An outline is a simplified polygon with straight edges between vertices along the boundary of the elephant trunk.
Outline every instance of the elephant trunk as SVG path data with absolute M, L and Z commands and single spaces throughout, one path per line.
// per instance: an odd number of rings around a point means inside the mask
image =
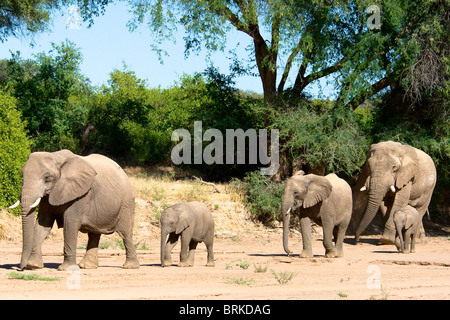
M 378 177 L 371 177 L 370 181 L 369 192 L 368 204 L 365 212 L 361 220 L 355 233 L 355 241 L 358 242 L 359 238 L 362 233 L 374 218 L 380 206 L 382 200 L 386 194 L 390 184 L 383 183 L 382 178 Z
M 165 256 L 165 252 L 166 240 L 169 233 L 168 231 L 163 228 L 161 228 L 161 245 L 160 252 L 161 266 L 164 267 L 165 267 L 165 263 L 164 260 Z
M 282 199 L 282 206 L 283 228 L 283 244 L 284 250 L 289 256 L 291 252 L 289 249 L 288 244 L 289 231 L 290 215 L 290 213 L 291 209 L 294 203 L 294 197 L 291 195 L 284 195 Z
M 21 200 L 22 208 L 22 227 L 23 243 L 21 260 L 20 265 L 20 269 L 26 268 L 29 259 L 32 251 L 34 235 L 35 219 L 35 212 L 37 204 L 37 199 L 41 200 L 40 197 L 27 196 L 27 193 L 22 192 Z

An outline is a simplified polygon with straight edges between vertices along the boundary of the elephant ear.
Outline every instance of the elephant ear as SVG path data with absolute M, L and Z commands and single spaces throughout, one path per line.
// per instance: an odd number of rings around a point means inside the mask
M 397 189 L 401 189 L 410 181 L 414 180 L 415 173 L 418 169 L 418 157 L 416 152 L 414 148 L 410 146 L 403 146 L 405 150 L 404 154 L 401 158 L 401 165 L 397 173 L 396 180 L 396 185 Z
M 407 212 L 406 217 L 404 228 L 407 229 L 411 228 L 411 227 L 413 223 L 414 222 L 412 216 L 411 218 L 410 213 L 409 215 Z
M 404 212 L 406 212 L 406 217 L 405 228 L 407 229 L 411 228 L 418 218 L 419 216 L 419 214 L 415 208 L 409 206 L 403 210 L 408 210 Z
M 88 192 L 92 186 L 97 173 L 89 163 L 81 158 L 76 156 L 66 160 L 61 166 L 60 170 L 61 174 L 59 179 L 49 194 L 49 201 L 51 205 L 58 206 L 74 200 Z
M 316 176 L 312 178 L 312 179 L 308 186 L 308 190 L 303 202 L 303 207 L 308 208 L 313 206 L 329 197 L 331 193 L 332 189 L 332 184 L 324 177 Z
M 179 220 L 176 227 L 175 233 L 178 234 L 182 233 L 184 230 L 190 226 L 193 220 L 193 214 L 192 210 L 188 207 L 187 207 L 180 213 Z

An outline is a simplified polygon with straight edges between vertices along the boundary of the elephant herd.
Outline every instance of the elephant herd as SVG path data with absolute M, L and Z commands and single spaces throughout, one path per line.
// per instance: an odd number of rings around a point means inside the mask
M 283 231 L 283 248 L 290 255 L 288 244 L 290 213 L 297 214 L 300 220 L 303 248 L 300 257 L 312 257 L 311 234 L 311 220 L 323 227 L 323 242 L 326 257 L 343 257 L 343 241 L 348 227 L 354 231 L 356 242 L 379 210 L 386 224 L 380 242 L 384 244 L 395 244 L 400 252 L 414 252 L 416 236 L 423 230 L 422 218 L 428 208 L 436 181 L 436 170 L 432 159 L 421 150 L 396 142 L 389 141 L 371 145 L 353 191 L 345 181 L 334 174 L 319 176 L 299 171 L 285 182 L 285 190 L 282 199 Z M 36 152 L 31 154 L 22 169 L 23 182 L 20 200 L 9 208 L 21 205 L 23 236 L 23 244 L 20 268 L 43 268 L 41 248 L 55 221 L 60 228 L 64 227 L 64 260 L 58 269 L 65 270 L 76 263 L 76 250 L 78 231 L 88 233 L 88 243 L 85 255 L 78 265 L 82 268 L 96 268 L 98 264 L 98 247 L 101 234 L 109 234 L 116 232 L 123 238 L 126 254 L 125 268 L 140 268 L 133 242 L 134 208 L 134 195 L 132 186 L 127 176 L 118 164 L 105 156 L 94 154 L 84 157 L 76 155 L 66 149 L 56 152 Z M 177 203 L 164 210 L 161 216 L 161 266 L 171 265 L 170 253 L 180 237 L 181 246 L 179 266 L 193 266 L 196 246 L 200 242 L 204 242 L 207 249 L 207 266 L 214 266 L 213 242 L 214 238 L 214 220 L 206 205 L 200 202 Z M 36 220 L 35 210 L 39 204 L 39 213 Z

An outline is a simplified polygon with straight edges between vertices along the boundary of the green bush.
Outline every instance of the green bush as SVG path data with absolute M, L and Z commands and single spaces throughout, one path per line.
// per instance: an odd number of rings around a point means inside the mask
M 7 90 L 0 88 L 0 208 L 3 208 L 14 203 L 19 199 L 22 183 L 21 169 L 27 158 L 30 153 L 30 147 L 31 143 L 26 135 L 25 128 L 25 124 L 21 121 L 20 113 L 16 108 L 16 100 Z
M 273 181 L 267 175 L 261 175 L 260 171 L 256 170 L 248 173 L 242 181 L 238 182 L 240 188 L 245 191 L 244 198 L 244 202 L 253 219 L 261 221 L 265 223 L 272 221 L 279 221 L 282 219 L 281 212 L 281 201 L 284 191 L 284 185 L 285 184 Z
M 47 53 L 43 52 L 35 55 L 35 59 L 22 59 L 19 52 L 12 55 L 11 59 L 1 61 L 0 66 L 0 85 L 7 85 L 11 88 L 11 92 L 17 100 L 17 108 L 21 113 L 21 117 L 26 123 L 26 127 L 29 135 L 33 140 L 33 151 L 55 151 L 66 148 L 79 153 L 81 149 L 80 142 L 83 128 L 87 122 L 87 113 L 93 89 L 88 79 L 79 73 L 82 57 L 80 50 L 69 40 L 58 45 L 52 43 L 52 49 Z
M 359 126 L 358 120 L 351 110 L 340 108 L 331 108 L 327 106 L 327 101 L 317 101 L 302 103 L 296 107 L 292 107 L 279 115 L 271 127 L 280 129 L 280 142 L 282 151 L 286 151 L 292 160 L 300 159 L 302 163 L 313 167 L 320 166 L 325 167 L 327 172 L 331 172 L 349 177 L 357 173 L 365 160 L 366 153 L 370 144 L 364 133 Z

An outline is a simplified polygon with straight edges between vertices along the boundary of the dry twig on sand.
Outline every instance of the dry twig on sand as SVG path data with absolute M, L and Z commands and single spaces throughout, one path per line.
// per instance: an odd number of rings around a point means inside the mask
M 219 193 L 222 193 L 221 189 L 217 187 L 217 185 L 211 182 L 207 182 L 202 180 L 204 179 L 194 176 L 195 175 L 191 176 L 196 180 L 204 184 L 205 184 L 213 186 L 214 190 Z

